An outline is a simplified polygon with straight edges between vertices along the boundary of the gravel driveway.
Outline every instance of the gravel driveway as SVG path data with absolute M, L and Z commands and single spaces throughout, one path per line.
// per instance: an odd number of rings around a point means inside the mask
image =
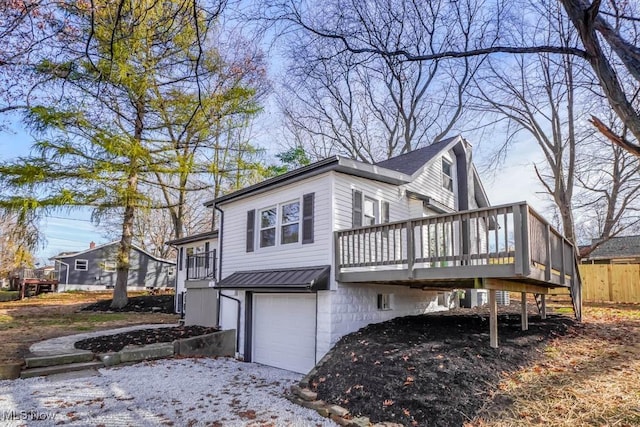
M 157 425 L 178 426 L 329 426 L 335 424 L 313 411 L 294 405 L 283 397 L 283 392 L 300 379 L 301 375 L 279 369 L 227 359 L 167 359 L 128 366 L 100 370 L 101 375 L 72 379 L 51 379 L 39 378 L 0 382 L 0 425 L 14 426 L 29 425 L 43 426 L 54 425 L 153 426 Z M 13 414 L 14 420 L 8 421 Z

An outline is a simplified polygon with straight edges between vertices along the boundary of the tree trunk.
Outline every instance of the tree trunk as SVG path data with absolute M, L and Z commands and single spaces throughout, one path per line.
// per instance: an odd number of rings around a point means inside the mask
M 133 232 L 136 206 L 138 202 L 138 181 L 139 159 L 132 156 L 130 159 L 130 167 L 126 185 L 123 222 L 122 227 L 122 233 L 117 258 L 117 275 L 112 302 L 110 307 L 116 309 L 123 308 L 128 303 L 127 288 L 130 263 L 130 254 L 133 236 Z M 136 109 L 136 116 L 134 134 L 134 143 L 139 146 L 142 139 L 143 125 L 144 105 L 141 99 L 137 99 L 135 103 Z
M 601 0 L 597 0 L 592 3 L 581 0 L 560 0 L 567 14 L 577 30 L 586 52 L 588 60 L 612 109 L 629 129 L 636 139 L 640 142 L 640 116 L 628 99 L 617 75 L 616 71 L 602 49 L 596 33 L 596 28 L 599 24 L 600 33 L 629 70 L 634 78 L 638 80 L 633 70 L 637 70 L 637 60 L 631 47 L 621 39 L 619 35 L 607 30 L 606 25 L 599 21 L 598 13 Z M 640 157 L 640 147 L 633 144 L 624 143 L 621 146 L 636 156 Z
M 132 244 L 135 210 L 133 194 L 137 191 L 137 181 L 138 179 L 137 172 L 132 171 L 128 177 L 127 188 L 128 196 L 123 218 L 122 233 L 117 256 L 117 276 L 112 299 L 111 308 L 118 309 L 123 308 L 128 303 L 127 289 L 130 264 L 130 253 Z

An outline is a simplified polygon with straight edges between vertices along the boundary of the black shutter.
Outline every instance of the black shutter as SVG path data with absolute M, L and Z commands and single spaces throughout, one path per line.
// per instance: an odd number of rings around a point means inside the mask
M 302 244 L 307 244 L 314 242 L 314 193 L 303 194 L 302 219 Z
M 382 224 L 389 223 L 390 221 L 390 216 L 389 214 L 390 206 L 389 202 L 383 201 L 382 202 L 382 215 L 381 222 Z
M 179 271 L 181 271 L 183 270 L 183 266 L 184 248 L 182 247 L 180 247 L 178 257 L 178 267 Z
M 255 210 L 251 210 L 247 212 L 247 218 L 246 241 L 246 252 L 254 252 L 254 242 L 255 238 L 254 234 L 255 226 Z
M 353 190 L 352 195 L 352 227 L 358 227 L 362 226 L 362 207 L 363 201 L 362 192 L 357 190 Z
M 210 260 L 209 256 L 210 248 L 210 244 L 209 242 L 205 242 L 205 255 L 204 253 L 205 261 L 205 269 L 208 269 L 210 266 Z

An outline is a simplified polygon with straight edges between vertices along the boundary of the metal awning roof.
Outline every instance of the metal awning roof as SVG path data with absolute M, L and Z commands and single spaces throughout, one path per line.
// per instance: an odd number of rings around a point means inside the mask
M 260 270 L 236 272 L 221 280 L 216 287 L 220 289 L 224 289 L 266 291 L 285 291 L 290 292 L 326 290 L 329 289 L 329 280 L 330 266 L 320 266 L 295 268 Z

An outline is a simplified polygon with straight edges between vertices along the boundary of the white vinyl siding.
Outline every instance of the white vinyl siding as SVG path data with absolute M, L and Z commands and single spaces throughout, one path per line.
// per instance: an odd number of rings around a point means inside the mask
M 456 157 L 452 150 L 435 159 L 428 164 L 424 169 L 412 182 L 407 184 L 404 188 L 432 198 L 436 201 L 452 209 L 457 209 L 457 203 L 456 199 L 457 195 Z M 453 191 L 449 191 L 442 186 L 443 182 L 442 159 L 444 158 L 452 164 L 451 168 L 453 181 Z
M 331 221 L 332 212 L 331 201 L 331 175 L 324 174 L 240 200 L 230 202 L 220 206 L 224 213 L 224 225 L 222 276 L 224 278 L 237 271 L 324 265 L 330 265 L 332 261 L 332 249 L 333 241 Z M 246 242 L 247 212 L 255 208 L 258 219 L 260 209 L 272 206 L 276 203 L 286 204 L 292 201 L 302 201 L 303 194 L 314 193 L 314 243 L 302 244 L 299 231 L 297 242 L 263 248 L 256 245 L 254 252 L 246 252 Z
M 364 196 L 378 201 L 378 216 L 380 213 L 380 201 L 390 202 L 390 222 L 396 221 L 409 218 L 409 206 L 408 199 L 401 195 L 401 190 L 398 186 L 394 185 L 339 173 L 333 173 L 334 181 L 334 230 L 348 229 L 352 227 L 353 189 L 361 191 Z

